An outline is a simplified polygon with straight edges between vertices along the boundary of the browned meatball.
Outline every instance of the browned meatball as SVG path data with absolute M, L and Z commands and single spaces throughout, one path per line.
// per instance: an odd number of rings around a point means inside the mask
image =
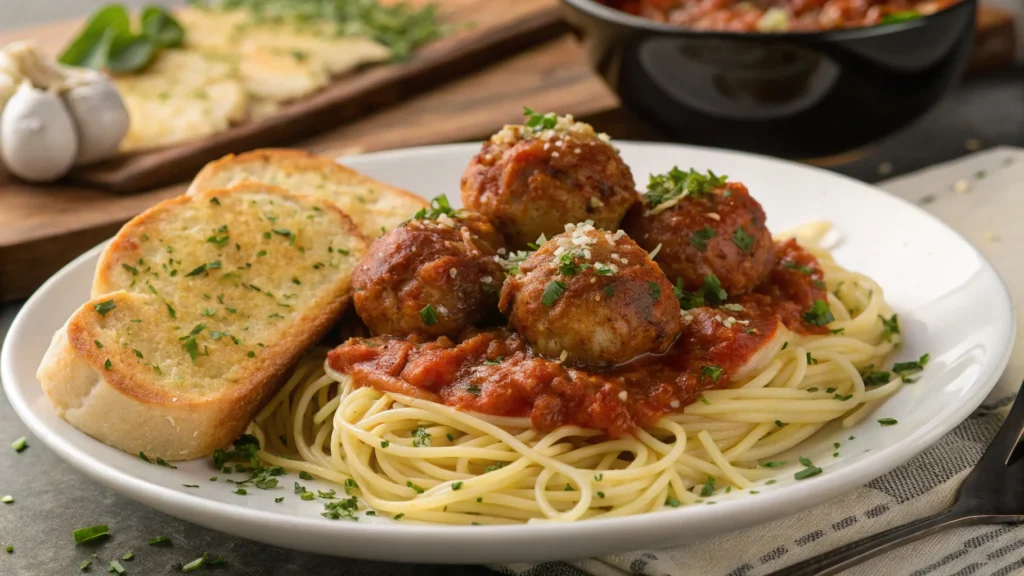
M 456 337 L 460 331 L 496 315 L 498 294 L 505 275 L 502 267 L 495 259 L 498 250 L 503 248 L 504 242 L 487 220 L 479 214 L 466 211 L 438 210 L 435 203 L 432 210 L 423 212 L 374 241 L 353 273 L 354 302 L 357 313 L 374 335 L 417 336 L 425 338 Z
M 671 173 L 653 177 L 642 202 L 633 207 L 623 223 L 623 229 L 647 251 L 658 249 L 655 260 L 670 280 L 681 279 L 687 290 L 697 290 L 708 275 L 714 274 L 729 295 L 738 295 L 749 291 L 769 275 L 774 265 L 773 243 L 762 207 L 741 183 L 725 182 L 725 178 L 674 169 Z
M 534 126 L 507 126 L 488 140 L 466 168 L 461 181 L 462 200 L 466 207 L 488 216 L 512 249 L 523 249 L 543 234 L 549 237 L 562 231 L 565 224 L 591 220 L 599 228 L 616 230 L 625 214 L 638 197 L 630 170 L 603 134 L 597 134 L 590 125 L 573 121 L 571 116 L 556 117 L 549 113 L 546 124 Z
M 517 273 L 511 273 L 503 286 L 499 308 L 509 319 L 511 326 L 527 340 L 535 352 L 561 360 L 566 364 L 593 369 L 610 368 L 649 353 L 661 353 L 667 350 L 681 330 L 681 313 L 670 283 L 646 252 L 621 231 L 615 233 L 598 230 L 588 222 L 577 225 L 566 225 L 566 231 L 552 238 L 520 264 Z

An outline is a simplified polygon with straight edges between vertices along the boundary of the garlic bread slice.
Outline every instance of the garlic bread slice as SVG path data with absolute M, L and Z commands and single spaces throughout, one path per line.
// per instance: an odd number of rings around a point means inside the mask
M 238 155 L 228 155 L 205 166 L 191 183 L 188 193 L 193 194 L 246 181 L 264 182 L 285 188 L 293 192 L 317 196 L 331 201 L 352 218 L 356 225 L 365 236 L 372 239 L 382 234 L 382 229 L 390 230 L 428 204 L 424 199 L 412 193 L 380 182 L 337 163 L 333 159 L 298 150 L 284 149 L 260 149 Z
M 339 320 L 350 302 L 350 273 L 366 249 L 366 242 L 348 217 L 329 202 L 258 183 L 244 183 L 235 187 L 167 200 L 127 223 L 101 256 L 93 286 L 94 299 L 81 307 L 55 336 L 37 375 L 59 414 L 84 432 L 124 451 L 172 460 L 200 457 L 228 444 L 242 432 L 263 402 L 271 396 L 296 362 Z

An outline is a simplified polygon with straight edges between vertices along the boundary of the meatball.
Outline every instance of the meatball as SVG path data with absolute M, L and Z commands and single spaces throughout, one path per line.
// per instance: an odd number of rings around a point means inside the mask
M 505 273 L 496 258 L 497 250 L 503 250 L 504 242 L 489 222 L 477 213 L 449 210 L 446 205 L 439 211 L 436 199 L 431 211 L 423 210 L 412 219 L 395 228 L 373 242 L 353 273 L 352 279 L 356 312 L 374 335 L 417 336 L 428 339 L 444 336 L 455 338 L 463 329 L 487 321 L 490 316 L 498 317 L 496 304 Z
M 554 237 L 525 259 L 509 276 L 502 289 L 499 308 L 508 318 L 511 326 L 528 341 L 534 351 L 569 365 L 590 369 L 604 369 L 625 363 L 642 355 L 666 352 L 681 330 L 681 313 L 670 283 L 646 252 L 621 231 L 614 233 L 599 230 L 589 221 L 582 224 L 565 226 L 565 232 Z
M 649 251 L 658 250 L 655 260 L 670 280 L 681 280 L 686 290 L 697 290 L 708 275 L 714 274 L 728 294 L 735 296 L 750 291 L 769 275 L 774 265 L 775 255 L 771 234 L 766 225 L 765 212 L 743 184 L 730 182 L 709 172 L 707 176 L 691 171 L 687 173 L 675 169 L 667 174 L 653 177 L 642 202 L 634 206 L 623 222 L 623 228 L 640 246 Z
M 541 117 L 536 115 L 523 126 L 506 126 L 488 140 L 466 168 L 461 180 L 461 192 L 464 205 L 487 216 L 513 249 L 523 249 L 543 234 L 549 237 L 562 231 L 565 224 L 591 220 L 597 228 L 616 230 L 630 206 L 639 199 L 631 172 L 604 134 L 597 134 L 589 124 L 574 121 L 571 116 L 556 117 L 550 114 Z

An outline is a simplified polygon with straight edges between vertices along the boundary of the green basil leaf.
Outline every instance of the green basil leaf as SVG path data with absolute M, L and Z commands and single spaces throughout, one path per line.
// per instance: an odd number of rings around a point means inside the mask
M 128 34 L 118 34 L 111 45 L 106 67 L 111 73 L 120 74 L 136 72 L 146 67 L 155 57 L 158 47 L 153 40 L 145 36 L 139 36 Z
M 158 48 L 169 48 L 178 47 L 183 44 L 185 31 L 181 24 L 162 7 L 155 5 L 149 5 L 143 9 L 141 16 L 142 31 L 144 36 L 148 37 L 154 41 Z
M 124 6 L 116 4 L 110 4 L 101 8 L 90 17 L 85 27 L 65 49 L 59 57 L 60 62 L 67 65 L 95 68 L 104 66 L 109 46 L 118 33 L 130 33 L 130 22 L 128 14 Z

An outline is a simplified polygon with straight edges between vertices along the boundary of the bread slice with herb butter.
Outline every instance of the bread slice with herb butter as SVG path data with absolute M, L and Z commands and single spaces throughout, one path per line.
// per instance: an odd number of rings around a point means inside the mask
M 205 166 L 191 183 L 188 193 L 192 194 L 245 181 L 259 181 L 283 187 L 297 193 L 310 194 L 330 200 L 350 216 L 366 237 L 372 239 L 393 228 L 427 205 L 426 200 L 410 192 L 385 184 L 337 163 L 333 159 L 298 150 L 284 149 L 260 149 L 238 155 L 228 155 Z
M 226 189 L 169 199 L 130 221 L 102 254 L 93 284 L 93 299 L 81 307 L 55 336 L 37 375 L 59 415 L 86 433 L 127 452 L 176 461 L 203 456 L 234 441 L 304 353 L 314 346 L 341 317 L 350 300 L 350 274 L 368 244 L 347 216 L 334 205 L 319 198 L 294 194 L 265 184 L 245 183 Z

